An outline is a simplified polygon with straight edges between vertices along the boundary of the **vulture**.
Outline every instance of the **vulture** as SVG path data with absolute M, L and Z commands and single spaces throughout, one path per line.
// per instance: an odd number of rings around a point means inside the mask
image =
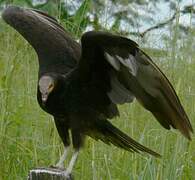
M 96 31 L 92 31 L 84 33 L 81 38 L 81 44 L 77 43 L 57 21 L 56 19 L 41 11 L 13 6 L 11 6 L 4 10 L 2 17 L 5 21 L 22 35 L 31 45 L 35 50 L 38 56 L 39 63 L 39 67 L 37 89 L 37 97 L 40 107 L 45 111 L 53 116 L 57 130 L 64 144 L 64 152 L 56 166 L 62 168 L 72 141 L 74 151 L 72 157 L 65 171 L 66 176 L 70 175 L 78 156 L 80 150 L 84 143 L 85 137 L 89 136 L 96 140 L 100 140 L 107 144 L 112 144 L 131 152 L 144 152 L 157 157 L 161 155 L 153 151 L 137 142 L 113 125 L 109 120 L 119 115 L 118 104 L 131 103 L 135 98 L 146 110 L 150 111 L 162 126 L 167 129 L 174 128 L 179 130 L 186 138 L 190 140 L 193 129 L 189 120 L 173 87 L 167 78 L 159 68 L 145 52 L 140 49 L 137 43 L 127 38 L 112 34 L 108 32 Z

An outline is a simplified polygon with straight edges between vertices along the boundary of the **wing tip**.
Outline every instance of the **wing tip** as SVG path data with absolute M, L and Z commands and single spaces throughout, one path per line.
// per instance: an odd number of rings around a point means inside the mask
M 185 137 L 190 141 L 192 140 L 192 137 L 191 137 L 193 133 L 193 129 L 191 130 L 190 130 L 187 132 L 181 132 L 184 136 Z
M 162 158 L 162 155 L 161 154 L 154 152 L 156 153 L 152 155 L 155 156 L 157 158 Z
M 140 151 L 144 152 L 148 153 L 148 154 L 153 156 L 157 158 L 162 158 L 162 155 L 146 147 L 143 148 L 145 149 Z
M 177 127 L 177 128 L 184 136 L 185 137 L 189 140 L 191 141 L 193 139 L 191 137 L 194 132 L 194 131 L 190 122 L 187 117 L 187 121 L 182 121 L 184 122 Z

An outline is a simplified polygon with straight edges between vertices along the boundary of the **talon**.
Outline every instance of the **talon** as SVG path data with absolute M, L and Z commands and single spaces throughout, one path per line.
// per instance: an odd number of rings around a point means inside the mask
M 57 164 L 53 167 L 55 168 L 63 170 L 65 170 L 64 166 L 62 165 Z
M 65 168 L 57 165 L 58 164 L 54 165 L 50 165 L 49 167 L 54 169 L 58 169 L 64 171 L 65 171 Z
M 65 170 L 63 174 L 66 178 L 66 180 L 73 180 L 73 178 L 70 172 L 66 171 Z
M 55 165 L 51 165 L 48 167 L 52 168 L 56 168 L 56 166 Z

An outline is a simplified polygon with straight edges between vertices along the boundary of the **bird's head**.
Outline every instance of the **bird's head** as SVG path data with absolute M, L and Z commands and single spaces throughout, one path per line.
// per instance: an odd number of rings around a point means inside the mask
M 48 96 L 52 93 L 55 88 L 56 84 L 56 79 L 54 77 L 47 75 L 45 75 L 41 77 L 38 84 L 38 87 L 41 94 L 41 99 L 43 104 L 45 104 L 47 102 L 48 98 Z

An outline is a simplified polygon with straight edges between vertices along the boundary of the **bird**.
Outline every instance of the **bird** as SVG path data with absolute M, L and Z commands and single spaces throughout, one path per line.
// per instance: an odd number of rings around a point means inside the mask
M 55 167 L 63 168 L 71 143 L 74 149 L 72 157 L 65 171 L 66 177 L 70 176 L 75 164 L 80 150 L 83 146 L 86 137 L 89 136 L 96 140 L 100 140 L 109 145 L 112 144 L 131 152 L 144 152 L 157 157 L 161 157 L 160 154 L 140 144 L 112 124 L 109 120 L 120 115 L 117 105 L 122 104 L 131 103 L 136 99 L 146 110 L 150 111 L 160 124 L 166 129 L 178 129 L 187 139 L 191 140 L 191 136 L 193 129 L 188 117 L 173 87 L 167 77 L 146 53 L 141 49 L 137 43 L 130 39 L 109 32 L 97 31 L 89 31 L 84 33 L 81 38 L 81 43 L 76 42 L 69 33 L 60 25 L 56 19 L 44 12 L 38 10 L 25 8 L 14 6 L 9 6 L 2 14 L 3 19 L 26 39 L 36 51 L 39 63 L 39 67 L 37 89 L 37 99 L 41 108 L 48 113 L 53 116 L 56 127 L 60 137 L 64 145 L 64 152 Z

